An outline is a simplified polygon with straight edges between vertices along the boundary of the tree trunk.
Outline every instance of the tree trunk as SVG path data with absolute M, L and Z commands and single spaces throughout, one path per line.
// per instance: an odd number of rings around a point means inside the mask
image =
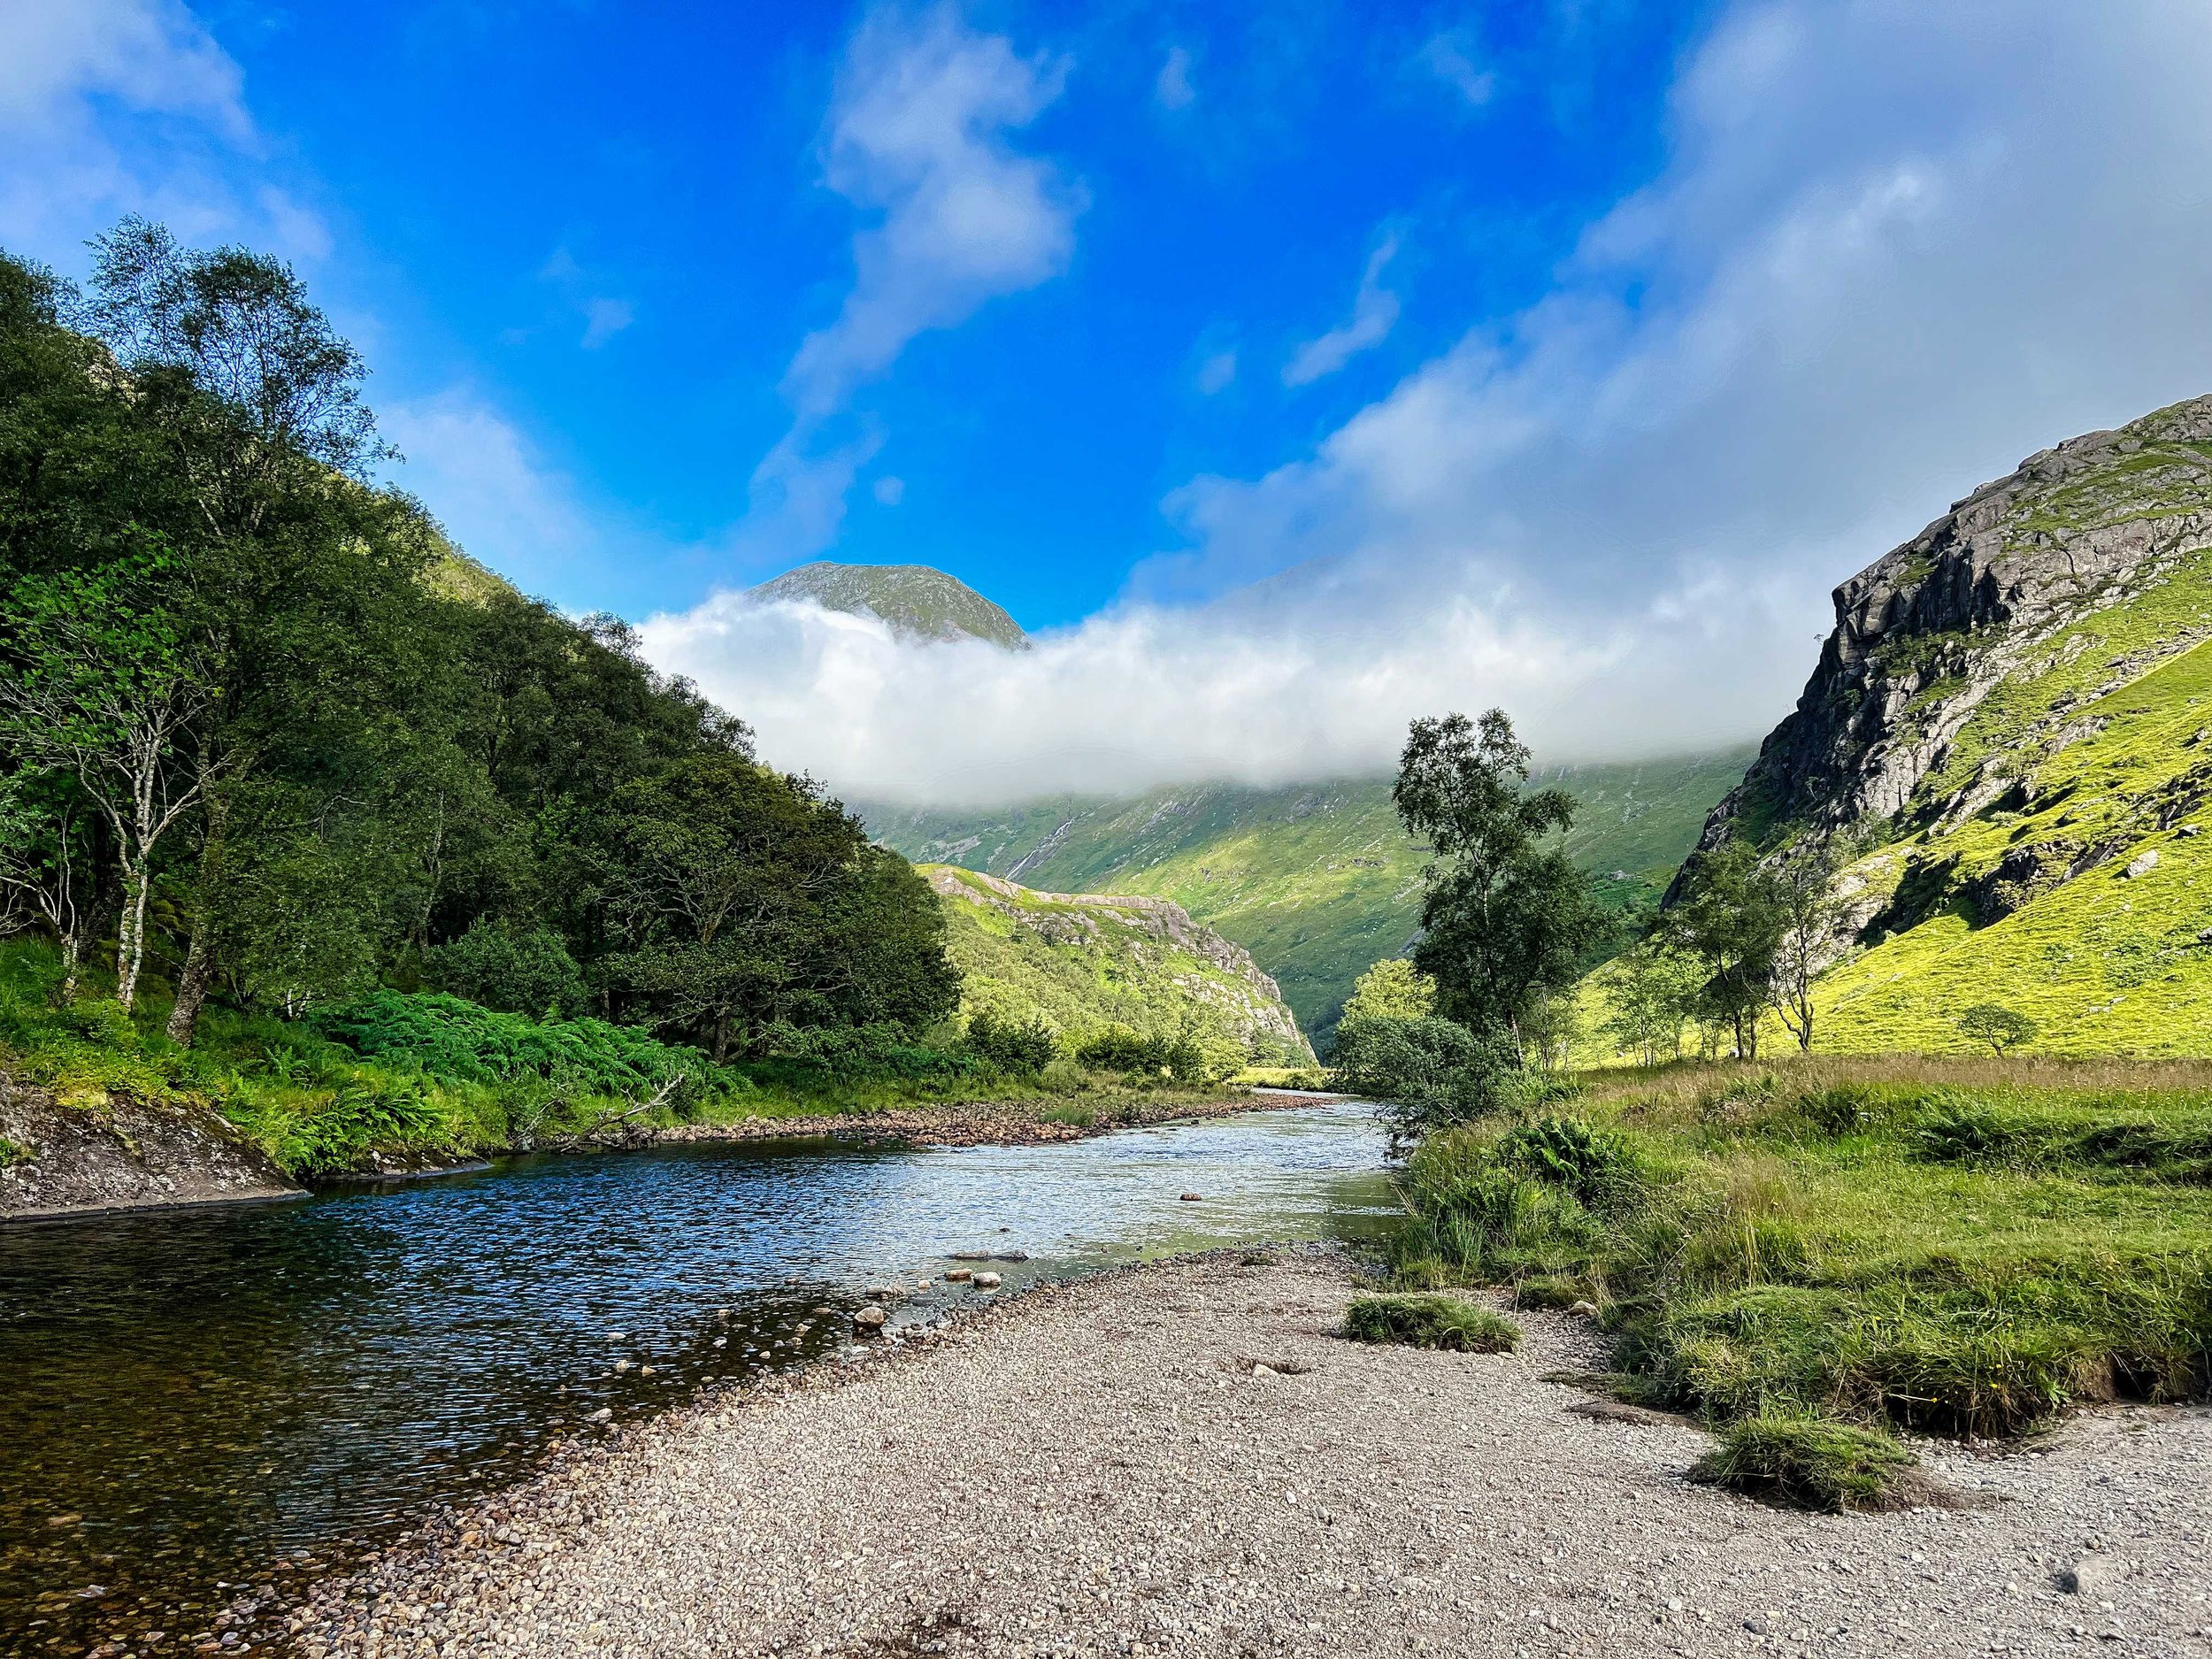
M 185 964 L 178 979 L 174 1003 L 165 1029 L 168 1038 L 180 1048 L 189 1048 L 195 1037 L 196 1018 L 212 980 L 215 969 L 214 953 L 209 943 L 210 928 L 204 918 L 194 928 Z
M 177 982 L 175 999 L 166 1029 L 168 1038 L 181 1048 L 190 1048 L 196 1033 L 196 1023 L 215 973 L 214 924 L 225 847 L 224 833 L 227 814 L 227 796 L 220 787 L 204 789 L 204 832 L 196 886 L 197 889 L 192 933 L 186 962 Z
M 146 864 L 126 862 L 124 869 L 124 905 L 119 926 L 117 1001 L 126 1012 L 133 1009 L 144 953 L 144 930 L 150 888 L 150 870 Z

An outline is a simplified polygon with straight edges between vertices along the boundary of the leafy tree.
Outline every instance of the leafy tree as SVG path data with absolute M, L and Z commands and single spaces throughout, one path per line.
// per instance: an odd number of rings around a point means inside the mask
M 1434 1010 L 1437 992 L 1434 981 L 1402 956 L 1379 961 L 1360 976 L 1342 1010 L 1341 1019 L 1383 1018 L 1410 1019 L 1429 1017 Z
M 1839 863 L 1832 848 L 1825 842 L 1801 845 L 1784 856 L 1776 867 L 1762 869 L 1763 902 L 1770 906 L 1778 924 L 1768 999 L 1804 1052 L 1812 1050 L 1815 1031 L 1814 985 L 1831 957 L 1839 910 L 1833 889 Z
M 2032 1043 L 2039 1033 L 2039 1025 L 2028 1015 L 1996 1002 L 1974 1003 L 1961 1012 L 1958 1022 L 1962 1033 L 1972 1041 L 1988 1044 L 2000 1057 L 2010 1050 Z
M 1517 1046 L 1502 1029 L 1478 1033 L 1454 1021 L 1432 1016 L 1410 1019 L 1372 1018 L 1344 1020 L 1336 1030 L 1336 1085 L 1344 1090 L 1379 1102 L 1397 1138 L 1409 1139 L 1496 1110 L 1520 1064 Z
M 1770 878 L 1762 870 L 1757 852 L 1747 841 L 1732 838 L 1717 848 L 1694 853 L 1686 867 L 1686 897 L 1668 913 L 1665 925 L 1669 941 L 1699 958 L 1706 974 L 1699 996 L 1701 1012 L 1732 1032 L 1737 1055 L 1756 1060 L 1759 1018 L 1773 993 L 1777 958 L 1787 921 Z
M 1575 803 L 1563 790 L 1525 790 L 1531 758 L 1502 710 L 1492 710 L 1475 723 L 1458 714 L 1413 722 L 1393 797 L 1406 827 L 1436 855 L 1425 872 L 1421 918 L 1424 932 L 1412 961 L 1436 983 L 1438 1012 L 1476 1032 L 1517 1031 L 1545 994 L 1563 990 L 1578 979 L 1585 952 L 1608 926 L 1579 870 L 1547 838 L 1571 826 Z
M 1706 976 L 1699 959 L 1655 935 L 1615 960 L 1606 972 L 1604 980 L 1609 1009 L 1601 1028 L 1617 1049 L 1635 1051 L 1647 1067 L 1679 1055 L 1683 1030 L 1696 1010 L 1700 991 Z
M 426 970 L 440 986 L 486 1008 L 550 1019 L 572 1018 L 584 1009 L 588 995 L 581 972 L 558 932 L 541 925 L 523 926 L 481 918 L 462 938 L 426 952 Z
M 0 602 L 0 633 L 7 636 L 8 672 L 0 675 L 0 733 L 18 755 L 35 766 L 68 771 L 108 823 L 123 894 L 117 960 L 117 1000 L 126 1010 L 133 1006 L 146 950 L 146 923 L 157 854 L 201 800 L 211 771 L 199 761 L 199 720 L 212 699 L 188 632 L 163 591 L 177 561 L 165 547 L 150 539 L 130 557 L 101 568 L 24 575 Z
M 614 842 L 606 871 L 608 910 L 625 948 L 607 959 L 610 978 L 660 1022 L 699 1033 L 718 1061 L 769 1024 L 895 1023 L 918 1029 L 948 1015 L 957 1000 L 957 979 L 943 956 L 942 919 L 934 895 L 897 856 L 870 846 L 860 826 L 804 780 L 779 776 L 738 753 L 726 750 L 698 753 L 616 791 Z

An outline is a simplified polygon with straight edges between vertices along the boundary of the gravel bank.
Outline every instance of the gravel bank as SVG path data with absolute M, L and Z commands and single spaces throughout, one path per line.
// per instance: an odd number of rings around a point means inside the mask
M 2083 1418 L 2037 1451 L 1995 1458 L 1938 1448 L 1931 1471 L 1975 1501 L 1967 1508 L 1886 1517 L 1818 1517 L 1767 1509 L 1683 1480 L 1706 1440 L 1682 1424 L 1597 1422 L 1571 1409 L 1587 1398 L 1541 1374 L 1596 1363 L 1601 1342 L 1580 1319 L 1532 1313 L 1523 1353 L 1490 1358 L 1360 1348 L 1332 1336 L 1352 1285 L 1341 1263 L 1310 1255 L 1251 1266 L 1230 1254 L 1036 1292 L 925 1344 L 804 1382 L 753 1392 L 640 1432 L 606 1456 L 584 1459 L 359 1582 L 327 1587 L 299 1630 L 308 1655 L 1259 1655 L 2035 1654 L 2090 1649 L 2157 1655 L 2212 1653 L 2212 1412 L 2143 1409 Z M 2057 1577 L 2094 1551 L 2084 1594 L 2062 1591 Z M 1297 1373 L 1254 1377 L 1254 1359 Z

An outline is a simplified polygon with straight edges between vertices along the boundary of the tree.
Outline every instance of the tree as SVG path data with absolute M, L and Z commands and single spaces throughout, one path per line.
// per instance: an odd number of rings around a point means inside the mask
M 1768 995 L 1770 1002 L 1805 1053 L 1812 1050 L 1815 1031 L 1814 984 L 1830 958 L 1839 910 L 1833 892 L 1839 861 L 1832 846 L 1822 842 L 1800 845 L 1783 856 L 1776 865 L 1761 869 L 1762 902 L 1770 906 L 1778 919 L 1778 930 Z
M 1732 838 L 1717 848 L 1694 853 L 1686 867 L 1686 898 L 1666 915 L 1666 932 L 1670 941 L 1699 958 L 1706 972 L 1700 994 L 1701 1010 L 1716 1022 L 1732 1027 L 1739 1056 L 1756 1060 L 1759 1018 L 1770 996 L 1786 921 L 1771 880 L 1762 870 L 1756 850 L 1746 841 Z
M 1962 1033 L 1972 1041 L 1988 1044 L 1999 1057 L 2013 1048 L 2031 1043 L 2039 1033 L 2039 1025 L 2032 1018 L 1994 1002 L 1970 1005 L 1961 1013 L 1958 1022 Z
M 0 935 L 25 925 L 19 919 L 26 912 L 53 934 L 60 949 L 62 972 L 57 993 L 65 1002 L 74 995 L 95 914 L 88 873 L 93 858 L 82 802 L 71 778 L 60 772 L 20 772 L 0 780 Z
M 127 1010 L 133 1006 L 145 956 L 146 924 L 156 855 L 203 795 L 214 772 L 198 752 L 211 691 L 194 654 L 188 631 L 165 592 L 177 561 L 163 543 L 149 538 L 130 557 L 99 568 L 23 577 L 0 603 L 0 631 L 8 635 L 8 672 L 0 674 L 0 732 L 19 755 L 39 765 L 70 771 L 111 829 L 123 895 L 118 946 L 117 1000 Z
M 1437 1010 L 1475 1032 L 1516 1031 L 1543 994 L 1564 990 L 1578 977 L 1585 951 L 1607 928 L 1578 869 L 1546 838 L 1571 826 L 1575 803 L 1563 790 L 1525 790 L 1531 758 L 1502 710 L 1492 710 L 1475 723 L 1458 714 L 1415 720 L 1405 746 L 1393 800 L 1409 831 L 1435 855 L 1425 873 L 1421 938 L 1412 961 L 1435 982 Z
M 1645 1067 L 1657 1064 L 1663 1051 L 1669 1059 L 1679 1055 L 1683 1030 L 1694 1013 L 1705 974 L 1699 959 L 1659 937 L 1652 937 L 1615 960 L 1603 976 L 1608 1009 L 1601 1028 L 1617 1049 L 1636 1051 Z
M 1502 1085 L 1518 1070 L 1519 1057 L 1511 1038 L 1502 1028 L 1479 1033 L 1444 1018 L 1428 1017 L 1411 1019 L 1372 1018 L 1345 1020 L 1336 1033 L 1336 1086 L 1382 1104 L 1395 1138 L 1405 1140 L 1485 1115 L 1499 1107 Z
M 610 915 L 622 947 L 604 964 L 613 982 L 656 1020 L 699 1033 L 718 1060 L 770 1025 L 893 1024 L 918 1028 L 950 1014 L 957 1001 L 958 979 L 944 956 L 942 916 L 934 894 L 897 855 L 870 846 L 861 827 L 809 781 L 775 774 L 742 755 L 723 750 L 692 755 L 619 788 L 603 877 Z
M 1428 1017 L 1434 1011 L 1436 991 L 1435 982 L 1403 957 L 1394 957 L 1377 962 L 1360 976 L 1340 1016 L 1342 1019 L 1380 1018 L 1412 1019 Z

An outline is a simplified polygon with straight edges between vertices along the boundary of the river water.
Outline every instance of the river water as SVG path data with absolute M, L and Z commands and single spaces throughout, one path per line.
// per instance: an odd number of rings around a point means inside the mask
M 404 1531 L 434 1509 L 522 1478 L 553 1442 L 649 1415 L 712 1385 L 824 1360 L 850 1342 L 850 1312 L 873 1284 L 935 1280 L 899 1314 L 924 1317 L 981 1294 L 941 1280 L 956 1251 L 1029 1257 L 990 1263 L 1008 1286 L 1149 1256 L 1245 1241 L 1371 1238 L 1389 1217 L 1382 1136 L 1364 1108 L 1340 1105 L 1245 1114 L 1039 1147 L 887 1149 L 824 1141 L 737 1142 L 614 1155 L 517 1157 L 486 1171 L 279 1204 L 213 1207 L 16 1226 L 0 1233 L 0 1653 L 178 1652 L 241 1586 L 297 1579 Z

